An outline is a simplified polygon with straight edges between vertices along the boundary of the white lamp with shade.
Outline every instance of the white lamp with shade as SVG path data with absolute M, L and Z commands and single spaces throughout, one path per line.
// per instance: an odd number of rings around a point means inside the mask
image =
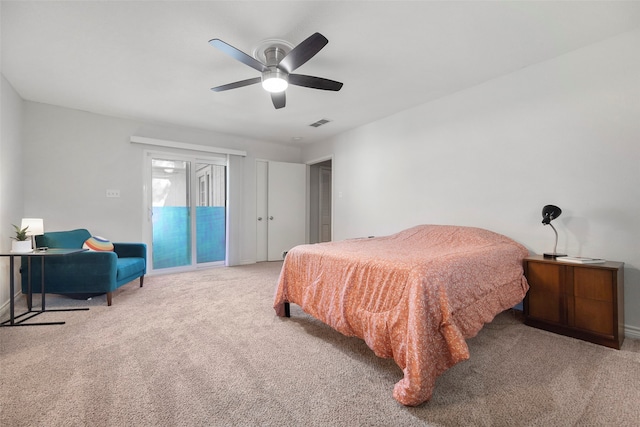
M 44 234 L 44 227 L 42 218 L 23 218 L 21 224 L 21 228 L 23 229 L 26 227 L 28 227 L 26 231 L 27 236 L 31 236 L 31 249 L 34 249 L 35 243 L 34 236 L 40 235 Z

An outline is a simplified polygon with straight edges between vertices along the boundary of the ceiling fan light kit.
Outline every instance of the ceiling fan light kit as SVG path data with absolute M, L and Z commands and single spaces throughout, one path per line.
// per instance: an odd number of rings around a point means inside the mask
M 288 75 L 280 70 L 276 67 L 269 67 L 269 69 L 263 72 L 262 77 L 262 87 L 267 91 L 273 93 L 277 93 L 282 92 L 286 90 L 288 86 Z
M 332 91 L 338 91 L 342 88 L 343 83 L 319 77 L 296 74 L 291 73 L 318 53 L 329 41 L 319 33 L 315 33 L 287 52 L 282 43 L 276 43 L 272 45 L 267 45 L 264 49 L 264 62 L 245 53 L 219 39 L 211 39 L 209 43 L 233 58 L 261 72 L 261 77 L 244 80 L 215 87 L 210 90 L 219 92 L 251 85 L 261 82 L 264 89 L 271 93 L 272 102 L 276 109 L 283 108 L 286 103 L 285 91 L 289 84 L 316 89 Z M 261 59 L 262 55 L 255 55 Z

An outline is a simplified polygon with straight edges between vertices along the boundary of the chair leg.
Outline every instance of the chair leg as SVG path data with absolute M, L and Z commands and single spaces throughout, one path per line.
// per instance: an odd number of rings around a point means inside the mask
M 140 277 L 140 287 L 144 287 L 143 286 L 144 275 Z
M 112 292 L 107 292 L 107 305 L 110 306 L 112 305 Z

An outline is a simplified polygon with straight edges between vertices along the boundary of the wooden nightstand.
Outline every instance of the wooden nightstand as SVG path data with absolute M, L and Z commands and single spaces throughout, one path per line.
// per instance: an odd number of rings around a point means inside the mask
M 559 261 L 538 256 L 531 256 L 524 259 L 524 271 L 530 287 L 524 301 L 525 324 L 534 327 L 618 349 L 624 340 L 624 263 L 611 261 L 595 264 L 579 264 Z

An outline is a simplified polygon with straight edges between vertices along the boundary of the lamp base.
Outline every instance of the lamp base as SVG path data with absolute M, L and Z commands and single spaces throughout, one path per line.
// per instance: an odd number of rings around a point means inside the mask
M 563 254 L 554 252 L 552 253 L 544 253 L 543 256 L 545 258 L 554 258 L 567 256 L 567 254 Z

